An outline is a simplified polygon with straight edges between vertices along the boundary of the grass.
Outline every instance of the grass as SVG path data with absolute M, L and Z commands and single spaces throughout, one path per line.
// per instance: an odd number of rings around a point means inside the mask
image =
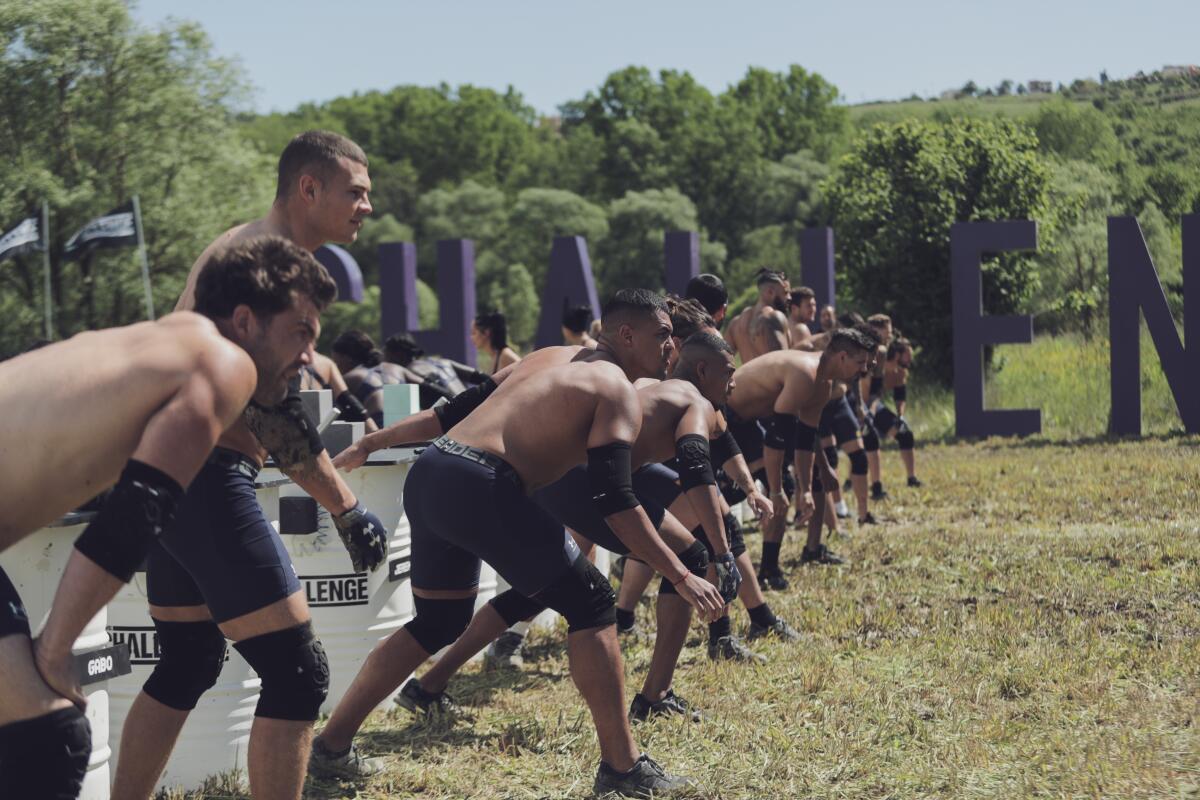
M 704 725 L 666 719 L 634 729 L 639 744 L 667 766 L 698 779 L 709 798 L 1098 798 L 1194 797 L 1200 794 L 1200 734 L 1197 730 L 1200 661 L 1200 437 L 1172 436 L 1138 441 L 1075 443 L 1043 439 L 926 445 L 917 452 L 926 489 L 905 490 L 895 451 L 885 450 L 884 471 L 894 499 L 875 508 L 884 525 L 839 536 L 831 544 L 853 560 L 846 568 L 799 567 L 794 536 L 783 552 L 794 586 L 768 597 L 774 609 L 808 635 L 800 645 L 766 644 L 767 666 L 712 665 L 702 653 L 702 629 L 695 625 L 675 686 L 715 717 Z M 468 669 L 450 687 L 473 717 L 452 726 L 419 724 L 403 712 L 373 715 L 359 741 L 366 753 L 387 757 L 388 771 L 368 784 L 312 784 L 310 798 L 553 798 L 586 796 L 598 755 L 591 726 L 569 678 L 561 634 L 536 634 L 523 673 L 499 676 Z M 625 649 L 630 696 L 649 660 L 649 645 L 636 642 Z M 242 797 L 227 784 L 191 798 Z M 735 629 L 747 625 L 744 610 L 736 609 Z M 650 625 L 649 606 L 641 607 L 639 624 Z
M 1102 436 L 1106 433 L 1111 404 L 1110 387 L 1109 344 L 1106 334 L 1087 340 L 1077 334 L 1061 334 L 1053 336 L 1038 336 L 1030 345 L 1002 345 L 996 348 L 992 372 L 985 381 L 985 408 L 1036 408 L 1042 410 L 1042 437 L 1058 440 Z M 1143 432 L 1147 434 L 1167 434 L 1182 432 L 1182 423 L 1150 337 L 1143 332 L 1141 343 Z M 954 435 L 954 405 L 952 391 L 916 382 L 910 393 L 915 399 L 906 415 L 920 439 L 945 439 Z

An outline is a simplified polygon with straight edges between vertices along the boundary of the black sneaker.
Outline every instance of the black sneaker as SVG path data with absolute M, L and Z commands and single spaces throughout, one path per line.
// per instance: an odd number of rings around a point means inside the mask
M 909 476 L 907 479 L 907 487 L 918 488 L 923 486 L 923 482 L 915 476 Z
M 802 639 L 802 634 L 790 626 L 787 622 L 780 618 L 776 618 L 775 622 L 768 626 L 760 626 L 752 622 L 746 637 L 747 641 L 751 641 L 769 636 L 773 636 L 783 641 L 796 641 Z
M 393 702 L 416 715 L 423 715 L 428 718 L 441 717 L 452 717 L 461 715 L 461 707 L 445 692 L 428 692 L 420 684 L 416 677 L 408 679 Z
M 747 648 L 737 636 L 732 635 L 720 637 L 715 640 L 710 640 L 707 651 L 711 661 L 730 661 L 765 664 L 767 660 L 765 656 L 754 652 Z
M 828 549 L 826 545 L 822 544 L 813 549 L 805 548 L 802 552 L 800 560 L 802 564 L 842 565 L 846 561 Z
M 349 779 L 354 780 L 367 778 L 378 774 L 386 768 L 382 758 L 363 758 L 353 744 L 344 752 L 336 753 L 328 749 L 318 737 L 313 739 L 310 757 L 308 764 L 308 772 L 316 778 L 325 779 Z
M 669 690 L 661 701 L 652 702 L 641 693 L 637 694 L 631 704 L 629 715 L 631 722 L 642 722 L 652 717 L 667 716 L 687 716 L 694 722 L 703 721 L 704 715 L 698 710 L 693 708 L 687 701 L 675 694 L 673 690 Z
M 781 570 L 777 569 L 764 571 L 760 570 L 757 577 L 759 583 L 760 589 L 764 591 L 773 590 L 785 590 L 789 587 L 789 583 Z
M 871 492 L 870 499 L 873 501 L 882 501 L 887 499 L 889 495 L 883 487 L 882 482 L 874 482 L 871 487 Z
M 696 785 L 688 779 L 667 774 L 664 769 L 646 754 L 642 754 L 628 772 L 618 772 L 604 762 L 600 763 L 593 787 L 593 793 L 598 799 L 614 795 L 639 798 L 667 797 L 672 793 L 684 790 L 695 791 Z
M 858 525 L 875 525 L 879 524 L 876 518 L 868 511 L 867 514 L 863 517 L 858 520 Z
M 524 641 L 524 636 L 513 631 L 505 631 L 487 647 L 484 657 L 484 669 L 489 671 L 498 670 L 519 669 L 523 664 L 522 648 Z

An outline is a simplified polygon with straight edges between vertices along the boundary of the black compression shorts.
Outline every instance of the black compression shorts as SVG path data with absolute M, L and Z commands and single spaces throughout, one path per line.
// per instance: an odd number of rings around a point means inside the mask
M 822 412 L 819 428 L 819 437 L 823 439 L 831 435 L 835 437 L 838 447 L 858 438 L 859 423 L 846 397 L 831 400 L 825 407 Z
M 0 638 L 16 634 L 31 635 L 27 612 L 17 591 L 1 567 L 0 570 Z

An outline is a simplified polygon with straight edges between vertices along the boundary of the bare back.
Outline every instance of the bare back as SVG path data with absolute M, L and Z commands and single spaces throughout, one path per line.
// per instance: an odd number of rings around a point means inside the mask
M 818 374 L 821 358 L 819 354 L 795 350 L 786 350 L 768 353 L 739 368 L 734 375 L 735 386 L 729 397 L 728 406 L 742 419 L 759 419 L 768 417 L 775 413 L 784 413 L 796 415 L 809 425 L 815 427 L 819 424 L 821 411 L 830 398 L 832 389 L 832 380 L 819 378 Z
M 617 405 L 635 416 L 634 437 L 640 416 L 636 392 L 621 368 L 594 351 L 581 347 L 566 346 L 541 349 L 516 364 L 487 401 L 446 434 L 458 442 L 479 448 L 505 459 L 521 477 L 529 493 L 556 480 L 574 466 L 586 462 L 589 436 L 598 413 L 606 412 L 606 406 Z
M 717 412 L 692 383 L 679 379 L 668 379 L 639 386 L 638 395 L 642 410 L 642 426 L 632 450 L 632 462 L 635 468 L 648 463 L 657 463 L 671 459 L 675 454 L 675 443 L 682 434 L 681 427 L 710 439 L 719 435 Z
M 736 328 L 732 326 L 730 332 L 736 339 L 735 347 L 744 364 L 767 353 L 787 349 L 790 345 L 790 337 L 788 321 L 784 314 L 759 300 L 754 306 L 738 315 L 735 320 Z
M 157 321 L 85 333 L 0 363 L 0 400 L 6 410 L 0 421 L 0 549 L 67 513 L 115 483 L 122 468 L 140 442 L 148 421 L 200 366 L 203 358 L 231 359 L 253 372 L 253 363 L 243 350 L 222 337 L 210 320 L 190 312 L 170 314 Z

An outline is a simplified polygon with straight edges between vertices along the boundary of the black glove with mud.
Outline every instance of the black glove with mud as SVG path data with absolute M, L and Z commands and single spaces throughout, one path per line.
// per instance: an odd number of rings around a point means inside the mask
M 354 507 L 340 515 L 333 516 L 333 521 L 351 558 L 354 570 L 360 572 L 376 569 L 385 559 L 387 553 L 388 533 L 381 521 L 376 515 L 363 507 L 360 501 Z
M 718 580 L 717 587 L 724 602 L 728 604 L 736 598 L 738 590 L 742 581 L 742 577 L 732 553 L 728 552 L 715 557 L 714 564 Z

